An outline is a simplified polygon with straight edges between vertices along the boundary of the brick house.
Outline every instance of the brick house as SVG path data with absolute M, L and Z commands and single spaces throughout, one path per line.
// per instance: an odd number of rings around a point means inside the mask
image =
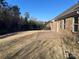
M 71 33 L 79 33 L 79 3 L 76 4 L 61 14 L 56 17 L 47 24 L 50 24 L 50 27 L 52 31 L 61 32 L 63 31 Z

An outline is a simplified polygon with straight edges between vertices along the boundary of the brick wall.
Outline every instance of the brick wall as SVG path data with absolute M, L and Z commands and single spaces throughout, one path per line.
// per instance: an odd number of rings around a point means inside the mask
M 73 32 L 72 31 L 73 24 L 72 26 L 73 21 L 73 17 L 69 17 L 71 18 L 67 18 L 66 21 L 66 26 L 65 30 L 69 32 Z
M 52 27 L 52 31 L 58 32 L 57 31 L 57 21 L 55 21 L 51 24 L 54 25 Z
M 61 32 L 65 31 L 66 32 L 72 33 L 73 31 L 73 21 L 74 17 L 68 17 L 70 18 L 66 18 L 65 21 L 66 21 L 65 24 L 65 30 L 63 26 L 64 26 L 64 19 L 59 20 L 55 21 L 51 22 L 53 23 L 50 22 L 50 26 L 52 31 Z M 79 25 L 78 27 L 78 32 L 79 30 Z M 78 24 L 79 24 L 79 23 L 78 22 Z
M 78 18 L 78 33 L 79 31 L 79 16 Z
M 53 22 L 50 22 L 50 27 L 52 31 L 53 29 Z

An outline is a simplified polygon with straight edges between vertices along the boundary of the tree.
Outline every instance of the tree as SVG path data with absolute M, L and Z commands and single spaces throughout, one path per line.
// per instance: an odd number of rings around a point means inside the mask
M 4 7 L 8 6 L 8 3 L 4 0 L 0 0 L 0 7 Z
M 4 4 L 5 0 L 0 0 L 0 4 Z
M 31 16 L 29 16 L 29 12 L 25 12 L 24 17 L 25 15 L 25 19 L 26 19 L 29 20 L 27 19 Z
M 12 26 L 14 28 L 13 31 L 17 31 L 18 28 L 19 30 L 19 24 L 20 18 L 20 14 L 18 6 L 14 5 L 16 6 L 13 6 L 10 8 L 11 10 L 12 22 L 13 23 Z
M 37 21 L 37 18 L 31 17 L 30 19 L 30 16 L 28 12 L 25 12 L 24 17 L 20 15 L 20 8 L 16 5 L 12 6 L 8 5 L 8 3 L 4 0 L 0 0 L 0 34 L 10 33 L 11 32 L 15 32 L 21 30 L 19 31 L 29 30 L 33 30 L 42 29 L 44 25 L 42 22 Z

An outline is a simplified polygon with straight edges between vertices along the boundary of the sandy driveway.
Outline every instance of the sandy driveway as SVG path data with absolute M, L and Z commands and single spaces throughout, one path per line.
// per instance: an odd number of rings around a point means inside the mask
M 0 59 L 66 59 L 66 56 L 65 51 L 68 49 L 64 47 L 66 46 L 65 45 L 62 39 L 60 34 L 50 31 L 32 31 L 30 32 L 22 32 L 12 36 L 5 38 L 1 39 L 0 42 Z

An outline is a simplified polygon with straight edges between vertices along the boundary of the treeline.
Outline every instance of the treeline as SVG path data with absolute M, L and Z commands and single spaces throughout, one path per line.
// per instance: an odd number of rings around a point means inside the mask
M 45 25 L 43 22 L 36 21 L 34 18 L 30 18 L 29 13 L 27 12 L 25 13 L 25 17 L 21 16 L 20 9 L 17 5 L 10 6 L 5 0 L 0 0 L 0 36 L 2 34 L 14 32 L 21 31 L 32 30 L 36 30 L 43 29 Z M 29 19 L 29 20 L 28 21 L 28 19 Z

